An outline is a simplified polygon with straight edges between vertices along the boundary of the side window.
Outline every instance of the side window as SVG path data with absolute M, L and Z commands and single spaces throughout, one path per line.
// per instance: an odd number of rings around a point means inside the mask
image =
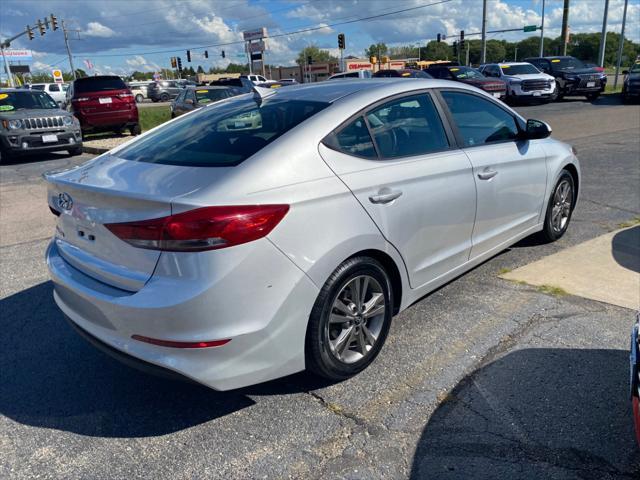
M 464 146 L 471 146 L 511 140 L 517 138 L 519 131 L 514 117 L 491 101 L 472 94 L 448 91 L 443 91 L 442 95 L 463 138 Z
M 331 134 L 325 139 L 324 143 L 329 147 L 347 154 L 372 159 L 377 159 L 377 155 L 368 129 L 363 117 L 358 117 L 349 124 L 342 128 L 339 132 Z
M 49 91 L 54 92 L 58 92 L 60 91 L 60 87 L 56 84 L 53 84 L 49 85 Z
M 194 90 L 190 89 L 186 91 L 185 95 L 185 99 L 191 99 L 194 105 L 196 101 Z
M 175 101 L 177 103 L 183 103 L 185 99 L 185 95 L 186 91 L 181 91 Z
M 368 112 L 367 119 L 372 131 L 381 158 L 393 158 L 425 154 L 448 148 L 449 144 L 441 120 L 429 95 L 424 94 L 397 99 L 389 102 Z

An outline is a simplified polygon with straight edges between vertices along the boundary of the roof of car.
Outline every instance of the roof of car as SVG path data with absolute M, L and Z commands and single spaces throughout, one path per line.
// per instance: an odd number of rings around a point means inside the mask
M 405 88 L 409 86 L 420 88 L 451 87 L 451 82 L 445 80 L 441 80 L 422 78 L 385 77 L 381 78 L 359 79 L 348 79 L 338 82 L 332 82 L 326 81 L 317 83 L 303 84 L 296 84 L 275 90 L 279 98 L 284 98 L 290 100 L 309 100 L 330 103 L 347 96 L 361 92 L 369 92 L 377 90 L 387 89 L 393 85 L 399 85 Z M 463 88 L 462 84 L 456 83 L 455 88 Z

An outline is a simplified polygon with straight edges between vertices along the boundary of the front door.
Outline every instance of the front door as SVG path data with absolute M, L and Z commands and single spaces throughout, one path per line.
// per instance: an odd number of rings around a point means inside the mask
M 430 95 L 425 92 L 393 99 L 369 110 L 327 138 L 320 148 L 320 153 L 332 170 L 342 179 L 371 217 L 387 240 L 401 253 L 407 268 L 412 289 L 425 285 L 466 262 L 471 248 L 471 237 L 475 213 L 476 192 L 470 163 L 463 151 L 451 147 L 439 114 Z
M 511 113 L 492 100 L 470 92 L 454 91 L 442 91 L 442 96 L 449 110 L 465 153 L 470 158 L 477 190 L 477 213 L 473 233 L 471 258 L 504 244 L 515 236 L 536 225 L 540 222 L 546 187 L 546 156 L 539 140 L 521 140 L 519 134 L 518 120 Z

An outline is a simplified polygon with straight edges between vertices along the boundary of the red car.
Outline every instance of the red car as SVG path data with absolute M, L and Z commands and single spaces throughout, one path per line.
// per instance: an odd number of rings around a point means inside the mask
M 476 69 L 464 66 L 441 66 L 437 64 L 432 64 L 426 71 L 435 78 L 451 80 L 469 84 L 479 88 L 491 94 L 496 98 L 504 99 L 506 96 L 506 84 L 503 80 L 498 80 L 486 77 Z
M 67 108 L 79 119 L 83 133 L 108 130 L 120 133 L 125 129 L 129 129 L 132 135 L 140 134 L 138 111 L 134 96 L 131 91 L 119 76 L 98 76 L 81 78 L 73 81 L 67 92 L 66 103 Z

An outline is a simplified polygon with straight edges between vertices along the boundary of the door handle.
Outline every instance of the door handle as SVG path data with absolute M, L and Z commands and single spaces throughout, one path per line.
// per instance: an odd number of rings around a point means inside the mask
M 392 190 L 385 188 L 380 190 L 379 194 L 375 195 L 369 196 L 370 203 L 379 204 L 384 204 L 389 203 L 393 201 L 402 195 L 402 191 L 396 190 Z
M 483 172 L 479 173 L 478 174 L 478 178 L 482 180 L 488 180 L 494 177 L 498 174 L 498 171 L 492 170 L 484 170 Z

